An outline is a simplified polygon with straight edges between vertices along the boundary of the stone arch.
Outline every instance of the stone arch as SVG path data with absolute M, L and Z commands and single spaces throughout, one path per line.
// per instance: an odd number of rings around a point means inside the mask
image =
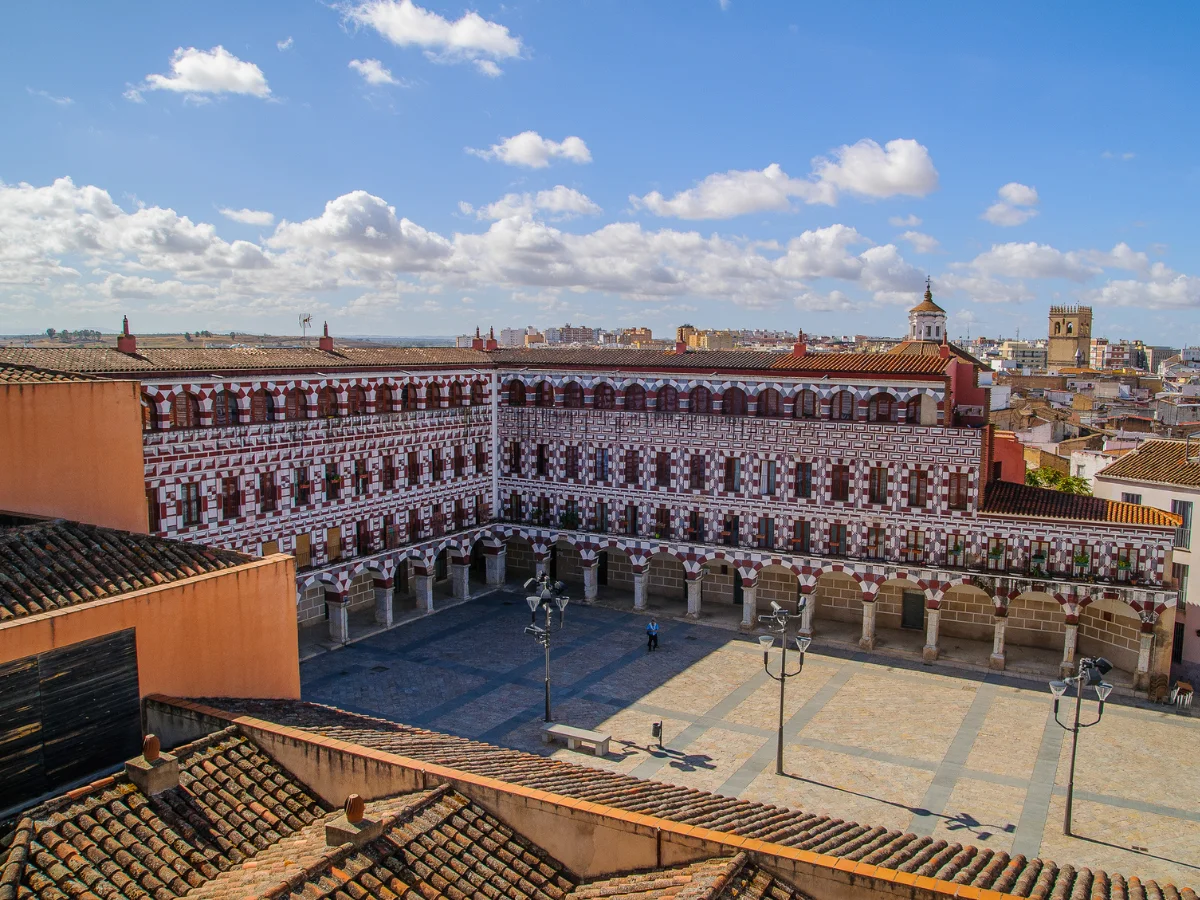
M 703 385 L 696 385 L 689 392 L 689 411 L 696 414 L 708 414 L 712 412 L 712 393 L 710 389 Z
M 867 403 L 867 421 L 872 422 L 882 422 L 887 423 L 896 421 L 898 414 L 898 402 L 895 396 L 887 391 L 877 391 L 870 396 Z
M 200 426 L 200 401 L 198 395 L 180 388 L 174 394 L 171 401 L 170 412 L 170 425 L 172 429 L 177 429 L 195 428 Z
M 425 387 L 425 409 L 437 409 L 441 408 L 442 402 L 442 387 L 438 380 L 435 379 L 428 381 Z
M 686 600 L 686 575 L 684 563 L 677 554 L 666 551 L 658 550 L 649 555 L 645 572 L 647 595 L 678 601 Z
M 249 419 L 252 424 L 260 424 L 274 421 L 276 404 L 273 392 L 265 387 L 261 387 L 250 394 L 250 412 Z
M 674 412 L 678 411 L 679 405 L 679 391 L 672 385 L 666 384 L 658 389 L 656 396 L 656 409 L 665 412 Z
M 533 576 L 536 568 L 533 541 L 522 529 L 512 529 L 505 536 L 504 546 L 506 551 L 506 571 L 509 578 L 525 579 Z
M 613 387 L 609 382 L 601 381 L 596 384 L 593 389 L 593 407 L 597 409 L 615 409 L 615 392 Z
M 820 414 L 820 401 L 816 392 L 810 389 L 802 389 L 795 397 L 793 414 L 795 418 L 812 419 L 818 418 Z
M 505 397 L 508 405 L 514 407 L 522 407 L 526 405 L 526 388 L 524 382 L 519 379 L 514 378 L 509 381 L 505 388 Z
M 319 389 L 317 396 L 317 401 L 316 406 L 318 418 L 332 418 L 338 416 L 338 398 L 336 388 L 330 385 L 327 385 Z
M 856 417 L 857 402 L 853 392 L 849 390 L 842 390 L 833 394 L 830 401 L 830 419 L 838 421 L 853 421 Z
M 780 391 L 769 387 L 760 391 L 756 398 L 756 416 L 761 417 L 782 417 L 784 406 Z
M 552 382 L 548 379 L 537 382 L 534 387 L 534 405 L 541 408 L 550 408 L 555 405 L 554 398 L 554 390 Z
M 572 380 L 563 385 L 563 407 L 573 409 L 582 409 L 584 406 L 584 389 L 578 381 Z
M 624 390 L 624 408 L 628 411 L 644 411 L 646 408 L 646 389 L 640 384 L 634 383 L 628 385 Z
M 861 629 L 864 594 L 861 579 L 853 571 L 829 568 L 824 570 L 813 570 L 813 583 L 809 596 L 809 602 L 812 608 L 811 618 L 813 631 L 820 631 L 822 623 L 838 623 L 841 627 L 837 630 L 846 632 L 847 637 L 857 637 L 853 630 L 844 627 L 848 625 Z
M 375 410 L 377 414 L 389 414 L 393 412 L 394 400 L 395 395 L 392 386 L 385 382 L 377 385 L 375 391 Z
M 487 383 L 480 379 L 475 379 L 470 383 L 469 402 L 471 406 L 482 406 L 486 404 L 488 388 Z
M 464 399 L 462 383 L 459 379 L 450 380 L 448 391 L 449 397 L 449 406 L 452 408 L 458 408 L 464 406 Z
M 757 610 L 764 613 L 769 610 L 771 601 L 775 601 L 792 613 L 797 613 L 802 586 L 801 573 L 798 567 L 773 560 L 763 564 L 756 566 L 757 573 L 756 594 L 755 598 Z
M 723 391 L 721 399 L 721 411 L 724 416 L 746 416 L 748 407 L 747 393 L 739 387 L 730 386 Z
M 352 385 L 347 390 L 347 405 L 348 415 L 353 416 L 361 416 L 366 415 L 368 410 L 367 401 L 367 391 L 360 385 Z
M 286 391 L 284 400 L 285 412 L 285 420 L 290 421 L 297 421 L 307 419 L 309 403 L 307 390 L 298 386 Z

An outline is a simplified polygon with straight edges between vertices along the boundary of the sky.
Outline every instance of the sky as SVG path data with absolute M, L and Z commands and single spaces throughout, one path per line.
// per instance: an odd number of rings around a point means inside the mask
M 0 334 L 92 327 L 112 332 L 127 314 L 136 333 L 195 330 L 297 333 L 301 314 L 346 335 L 454 335 L 492 326 L 649 326 L 663 338 L 684 322 L 707 328 L 766 328 L 822 334 L 901 334 L 929 276 L 953 336 L 1044 336 L 1050 304 L 1089 304 L 1096 308 L 1094 334 L 1178 346 L 1195 342 L 1200 313 L 1200 166 L 1197 156 L 1200 7 L 1194 4 L 782 2 L 743 0 L 482 0 L 473 6 L 429 0 L 68 3 L 10 4 L 0 34 Z

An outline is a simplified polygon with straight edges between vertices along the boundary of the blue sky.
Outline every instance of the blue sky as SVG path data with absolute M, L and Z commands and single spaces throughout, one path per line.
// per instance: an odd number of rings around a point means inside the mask
M 1100 334 L 1174 344 L 1195 342 L 1200 286 L 1195 42 L 1200 9 L 1191 5 L 1061 4 L 653 2 L 482 2 L 473 7 L 428 1 L 210 3 L 35 3 L 8 8 L 0 50 L 0 332 L 115 326 L 126 312 L 138 331 L 199 329 L 292 332 L 301 311 L 345 334 L 454 334 L 480 325 L 645 324 L 664 334 L 685 320 L 706 327 L 764 327 L 825 333 L 899 334 L 928 273 L 955 333 L 1042 335 L 1049 303 L 1092 303 Z

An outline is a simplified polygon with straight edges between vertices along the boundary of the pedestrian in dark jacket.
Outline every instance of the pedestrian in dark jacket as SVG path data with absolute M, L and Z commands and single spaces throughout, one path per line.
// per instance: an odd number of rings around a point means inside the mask
M 647 648 L 649 652 L 657 649 L 658 645 L 659 625 L 655 619 L 652 618 L 646 629 L 646 633 L 648 637 L 648 644 Z

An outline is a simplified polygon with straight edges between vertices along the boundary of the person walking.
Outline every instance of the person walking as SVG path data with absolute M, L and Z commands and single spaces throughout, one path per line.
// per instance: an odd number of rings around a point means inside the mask
M 648 637 L 648 652 L 656 650 L 658 645 L 659 626 L 656 620 L 652 618 L 646 629 L 646 633 Z

